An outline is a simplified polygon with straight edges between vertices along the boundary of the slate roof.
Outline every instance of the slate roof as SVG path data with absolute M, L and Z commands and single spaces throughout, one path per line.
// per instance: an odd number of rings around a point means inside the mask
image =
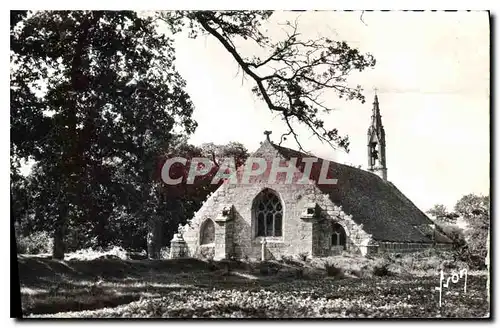
M 376 241 L 432 243 L 432 237 L 424 232 L 434 223 L 416 206 L 392 183 L 384 180 L 374 173 L 332 161 L 330 161 L 327 178 L 337 178 L 339 183 L 324 185 L 317 182 L 324 159 L 318 158 L 312 169 L 311 178 L 322 192 L 329 195 L 330 199 L 336 204 L 341 206 L 346 213 L 353 216 L 353 220 L 358 224 L 362 224 L 365 231 L 373 236 Z M 289 148 L 282 147 L 266 140 L 252 156 L 257 158 L 265 147 L 270 145 L 285 159 L 298 158 L 297 167 L 302 173 L 304 164 L 300 159 L 306 157 L 315 157 Z M 445 243 L 452 243 L 448 237 L 437 233 L 435 237 L 438 242 Z

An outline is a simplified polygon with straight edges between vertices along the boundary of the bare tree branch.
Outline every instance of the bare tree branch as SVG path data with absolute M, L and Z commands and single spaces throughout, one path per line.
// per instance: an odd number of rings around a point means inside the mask
M 327 129 L 323 120 L 318 116 L 322 113 L 329 113 L 332 109 L 324 102 L 319 101 L 325 90 L 332 90 L 341 98 L 351 100 L 356 99 L 364 103 L 361 86 L 352 87 L 348 85 L 346 79 L 353 70 L 362 71 L 375 65 L 375 59 L 369 54 L 362 54 L 356 49 L 349 47 L 346 42 L 333 40 L 323 37 L 314 40 L 304 39 L 298 32 L 298 23 L 285 22 L 284 27 L 285 37 L 282 41 L 272 42 L 261 32 L 261 23 L 270 16 L 272 12 L 244 11 L 226 11 L 222 12 L 204 11 L 191 12 L 161 13 L 159 18 L 167 22 L 179 22 L 177 16 L 183 16 L 194 30 L 197 23 L 199 29 L 198 33 L 207 33 L 215 37 L 232 56 L 241 68 L 244 75 L 250 76 L 256 84 L 252 91 L 264 100 L 269 109 L 280 114 L 289 131 L 282 136 L 280 144 L 285 136 L 292 135 L 300 149 L 303 150 L 296 132 L 291 124 L 291 120 L 295 119 L 309 128 L 320 141 L 326 142 L 333 148 L 339 147 L 348 151 L 349 142 L 347 136 L 340 136 L 337 129 Z M 269 54 L 262 59 L 258 57 L 247 58 L 242 55 L 234 42 L 237 38 L 254 42 L 263 49 L 269 50 Z

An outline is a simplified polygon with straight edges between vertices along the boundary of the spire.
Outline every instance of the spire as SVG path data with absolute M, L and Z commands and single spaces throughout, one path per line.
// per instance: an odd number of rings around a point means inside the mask
M 368 169 L 381 177 L 382 179 L 387 180 L 386 156 L 385 133 L 380 112 L 378 96 L 375 88 L 375 93 L 372 110 L 371 123 L 368 129 Z
M 375 128 L 379 127 L 383 129 L 380 112 L 379 103 L 378 97 L 376 93 L 375 93 L 372 111 L 372 126 Z

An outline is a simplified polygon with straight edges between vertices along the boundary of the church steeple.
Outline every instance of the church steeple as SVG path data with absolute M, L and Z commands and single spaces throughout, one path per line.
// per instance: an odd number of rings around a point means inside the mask
M 368 170 L 375 173 L 385 180 L 387 180 L 386 153 L 385 132 L 383 127 L 381 118 L 378 98 L 377 94 L 375 94 L 372 111 L 371 124 L 368 130 Z

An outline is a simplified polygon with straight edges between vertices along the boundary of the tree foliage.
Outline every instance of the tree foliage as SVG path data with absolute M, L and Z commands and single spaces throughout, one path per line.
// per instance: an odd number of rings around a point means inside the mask
M 452 212 L 448 212 L 447 208 L 443 205 L 441 204 L 437 204 L 427 211 L 427 215 L 428 214 L 434 217 L 438 223 L 442 223 L 451 224 L 456 223 L 457 218 L 459 217 L 457 213 Z
M 490 223 L 489 209 L 490 205 L 489 196 L 470 194 L 464 196 L 458 201 L 454 207 L 454 211 L 449 212 L 444 205 L 438 204 L 426 212 L 434 216 L 441 228 L 454 242 L 460 258 L 466 259 L 474 265 L 482 266 L 489 249 L 488 238 Z M 458 217 L 467 225 L 465 229 L 460 228 L 456 225 Z
M 104 229 L 108 217 L 118 210 L 140 219 L 153 215 L 157 208 L 152 194 L 154 187 L 152 180 L 158 155 L 175 136 L 172 132 L 174 128 L 190 134 L 197 125 L 191 118 L 193 106 L 184 88 L 186 83 L 175 70 L 172 40 L 157 32 L 152 18 L 139 17 L 133 12 L 101 11 L 57 11 L 31 13 L 11 29 L 12 48 L 11 55 L 11 135 L 13 158 L 31 158 L 37 162 L 32 179 L 34 208 L 33 219 L 48 229 L 55 229 L 55 256 L 61 257 L 61 240 L 70 225 L 82 227 L 89 222 L 96 229 Z
M 489 210 L 490 206 L 490 200 L 489 196 L 469 194 L 462 197 L 456 204 L 454 210 L 467 224 L 467 242 L 471 251 L 478 255 L 483 262 L 487 254 L 489 246 L 487 243 L 489 228 L 490 230 L 490 214 Z

